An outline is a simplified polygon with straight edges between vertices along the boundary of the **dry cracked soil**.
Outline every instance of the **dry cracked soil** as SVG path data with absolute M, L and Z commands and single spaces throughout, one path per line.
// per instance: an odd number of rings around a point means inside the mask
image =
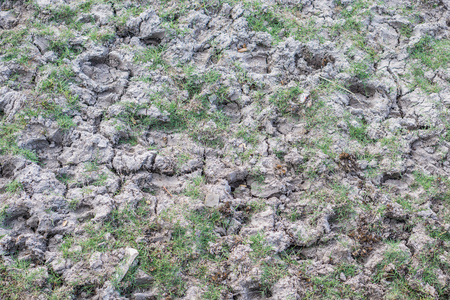
M 177 0 L 0 0 L 0 299 L 217 299 L 238 300 L 262 299 L 285 300 L 310 299 L 450 299 L 450 0 Z

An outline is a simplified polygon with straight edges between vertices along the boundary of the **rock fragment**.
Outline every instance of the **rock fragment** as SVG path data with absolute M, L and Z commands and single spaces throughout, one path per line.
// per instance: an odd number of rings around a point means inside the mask
M 206 195 L 205 200 L 205 206 L 214 208 L 219 206 L 219 204 L 220 196 L 217 194 L 212 194 L 210 193 Z

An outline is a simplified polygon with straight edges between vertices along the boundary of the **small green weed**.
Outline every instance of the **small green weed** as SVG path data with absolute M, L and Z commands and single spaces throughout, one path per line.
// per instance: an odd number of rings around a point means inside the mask
M 289 20 L 280 16 L 275 13 L 276 9 L 263 9 L 261 2 L 247 2 L 246 5 L 250 8 L 252 13 L 247 17 L 247 21 L 249 26 L 251 30 L 258 32 L 263 31 L 269 33 L 273 37 L 275 41 L 279 41 L 289 32 L 286 32 L 286 28 L 290 28 Z
M 202 198 L 203 195 L 201 191 L 200 186 L 204 183 L 204 179 L 202 176 L 198 176 L 198 177 L 193 178 L 191 183 L 187 185 L 185 192 L 185 195 L 194 199 L 198 199 Z
M 16 137 L 19 131 L 23 128 L 16 124 L 6 124 L 0 121 L 0 154 L 22 155 L 24 157 L 34 162 L 38 162 L 38 157 L 35 152 L 25 149 L 19 148 L 16 141 Z
M 92 5 L 95 4 L 95 0 L 88 0 L 84 2 L 83 2 L 78 5 L 78 7 L 82 12 L 86 13 L 90 12 Z
M 70 39 L 75 37 L 73 31 L 69 30 L 64 30 L 59 36 L 55 36 L 54 32 L 50 32 L 47 34 L 49 37 L 49 49 L 53 51 L 57 54 L 58 58 L 57 65 L 64 65 L 63 60 L 66 59 L 74 59 L 77 55 L 81 53 L 81 49 L 75 47 L 70 44 Z
M 262 272 L 260 280 L 261 285 L 259 289 L 263 297 L 270 295 L 270 291 L 273 285 L 281 278 L 287 273 L 285 267 L 278 263 L 280 262 L 271 263 L 263 262 L 260 267 Z M 259 263 L 263 259 L 272 254 L 272 249 L 266 242 L 263 233 L 259 232 L 258 234 L 250 236 L 248 242 L 250 246 L 253 251 L 249 254 L 251 258 L 255 263 Z
M 155 70 L 161 68 L 165 70 L 168 66 L 168 64 L 164 61 L 163 56 L 164 51 L 165 52 L 166 48 L 163 46 L 157 46 L 153 47 L 150 47 L 145 50 L 142 52 L 137 54 L 134 59 L 135 62 L 143 62 L 141 63 L 151 62 L 151 65 L 149 67 L 150 70 Z
M 272 250 L 270 246 L 266 244 L 265 239 L 263 233 L 259 232 L 258 234 L 250 236 L 249 241 L 250 246 L 253 251 L 252 253 L 251 251 L 251 257 L 254 259 L 262 259 L 266 257 L 270 254 Z
M 50 13 L 49 22 L 63 23 L 62 22 L 66 23 L 66 25 L 72 24 L 74 22 L 74 18 L 77 14 L 75 9 L 74 11 L 69 5 L 62 5 L 55 8 L 50 8 Z
M 104 186 L 106 182 L 108 179 L 108 174 L 104 172 L 102 172 L 102 173 L 98 175 L 98 177 L 92 184 L 95 186 Z
M 331 138 L 332 137 L 327 136 L 326 137 L 322 137 L 322 138 L 315 142 L 315 144 L 317 147 L 319 149 L 325 154 L 331 157 L 331 158 L 335 158 L 336 156 L 336 155 L 331 149 L 333 142 Z
M 30 51 L 27 48 L 19 47 L 23 42 L 26 38 L 26 37 L 29 32 L 27 28 L 16 30 L 17 29 L 8 30 L 2 30 L 0 33 L 0 54 L 4 55 L 2 59 L 6 61 L 17 60 L 22 62 L 27 62 L 29 58 L 28 52 Z
M 53 93 L 58 93 L 62 94 L 68 90 L 68 84 L 75 75 L 70 66 L 66 65 L 60 65 L 62 66 L 52 68 L 46 78 L 38 84 L 38 88 L 40 92 Z
M 119 26 L 124 26 L 129 18 L 138 16 L 140 14 L 144 11 L 144 7 L 139 4 L 140 3 L 134 3 L 136 4 L 132 4 L 125 10 L 123 10 L 123 13 L 112 18 L 112 21 Z
M 293 33 L 293 37 L 297 40 L 301 41 L 302 42 L 308 42 L 312 40 L 318 40 L 323 43 L 324 39 L 319 35 L 322 30 L 317 24 L 316 19 L 315 19 L 311 17 L 304 21 L 306 21 L 306 22 L 300 25 Z
M 202 299 L 209 300 L 218 300 L 222 299 L 222 292 L 225 288 L 225 287 L 218 285 L 218 286 L 211 284 L 210 283 L 207 287 L 207 291 L 204 292 L 202 296 Z
M 427 231 L 429 232 L 430 236 L 430 237 L 444 241 L 450 241 L 450 231 L 442 228 L 430 225 L 427 226 Z
M 99 170 L 99 165 L 97 161 L 95 159 L 94 161 L 88 162 L 87 161 L 84 165 L 84 170 L 87 172 L 94 172 Z
M 430 36 L 425 36 L 418 41 L 414 46 L 409 48 L 408 51 L 412 58 L 419 60 L 422 64 L 433 70 L 435 70 L 441 67 L 447 67 L 450 61 L 450 58 L 448 54 L 450 51 L 450 41 L 446 39 L 441 40 L 437 40 Z
M 408 25 L 404 25 L 400 27 L 399 31 L 401 35 L 407 38 L 410 38 L 412 36 L 413 28 L 412 26 Z
M 0 228 L 3 224 L 3 223 L 7 216 L 8 215 L 7 210 L 9 206 L 7 205 L 2 205 L 2 207 L 0 207 Z
M 260 280 L 260 285 L 261 296 L 264 297 L 270 296 L 271 292 L 271 290 L 274 284 L 285 275 L 287 274 L 287 270 L 282 266 L 264 262 L 261 267 L 262 273 Z
M 263 184 L 265 180 L 265 176 L 264 173 L 261 172 L 260 168 L 255 168 L 250 171 L 250 174 L 255 181 L 260 184 Z
M 76 210 L 80 202 L 81 201 L 77 199 L 73 199 L 73 200 L 68 201 L 68 205 L 69 209 L 73 210 L 74 211 Z
M 237 138 L 241 138 L 247 143 L 251 145 L 256 145 L 258 142 L 259 141 L 257 132 L 256 131 L 252 131 L 248 128 L 240 127 L 236 133 L 237 134 L 235 134 Z
M 411 76 L 415 85 L 417 86 L 427 93 L 436 93 L 440 91 L 442 89 L 437 84 L 431 81 L 427 78 L 425 77 L 425 73 L 423 69 L 420 65 L 413 65 L 412 68 L 411 72 Z
M 177 160 L 177 167 L 179 168 L 185 164 L 192 158 L 190 154 L 186 153 L 182 153 L 178 155 Z
M 439 181 L 438 181 L 436 176 L 430 175 L 428 175 L 424 173 L 419 171 L 415 171 L 414 173 L 413 171 L 414 178 L 417 184 L 421 186 L 426 192 L 432 195 L 434 195 L 439 192 L 438 191 Z
M 355 126 L 356 125 L 354 125 L 348 121 L 347 122 L 348 129 L 350 138 L 356 140 L 361 143 L 361 144 L 366 145 L 374 141 L 368 137 L 367 133 L 367 129 L 368 125 L 366 121 L 362 119 L 357 119 L 357 120 L 359 124 Z
M 298 98 L 301 93 L 302 95 L 303 91 L 300 87 L 296 86 L 288 89 L 284 89 L 276 91 L 270 98 L 269 101 L 274 104 L 282 115 L 292 115 L 296 113 L 299 108 Z
M 428 93 L 435 93 L 439 91 L 441 87 L 427 79 L 424 75 L 426 70 L 436 70 L 439 68 L 447 68 L 450 62 L 450 58 L 448 54 L 450 51 L 450 41 L 446 39 L 438 40 L 430 36 L 425 36 L 419 40 L 416 44 L 408 49 L 411 58 L 415 59 L 418 63 L 412 65 L 411 74 L 414 81 L 415 85 L 419 86 L 422 90 Z
M 353 62 L 351 66 L 353 75 L 357 77 L 359 79 L 363 81 L 367 80 L 368 79 L 372 76 L 372 72 L 371 67 L 367 62 L 368 61 L 361 61 L 357 62 Z
M 351 277 L 355 275 L 357 270 L 356 266 L 344 263 L 340 263 L 335 269 L 332 273 L 326 275 L 316 276 L 308 278 L 311 283 L 305 291 L 305 299 L 342 299 L 346 298 L 357 299 L 365 299 L 361 292 L 353 289 L 348 285 L 343 284 L 339 279 L 341 272 L 346 276 Z
M 283 150 L 274 150 L 274 153 L 277 158 L 282 161 L 284 161 L 284 157 L 288 154 Z
M 377 265 L 377 271 L 373 281 L 378 282 L 383 278 L 388 278 L 392 280 L 398 279 L 403 276 L 402 269 L 406 267 L 410 262 L 410 255 L 402 250 L 398 247 L 398 243 L 391 243 L 388 250 L 384 254 L 384 258 L 382 262 Z M 395 268 L 391 271 L 386 271 L 388 264 L 393 264 Z
M 69 82 L 73 79 L 74 74 L 70 66 L 66 65 L 60 65 L 51 67 L 47 77 L 38 84 L 36 90 L 37 93 L 46 93 L 50 95 L 60 95 L 64 96 L 68 103 L 64 107 L 50 100 L 42 100 L 37 108 L 25 110 L 25 113 L 36 115 L 42 113 L 44 117 L 50 117 L 55 119 L 61 129 L 67 130 L 76 126 L 69 114 L 68 111 L 73 110 L 78 110 L 78 96 L 72 94 L 69 88 Z
M 113 41 L 115 39 L 116 35 L 113 31 L 98 30 L 98 28 L 94 28 L 88 35 L 91 40 L 97 43 L 103 44 L 109 42 Z
M 24 299 L 31 296 L 36 297 L 43 294 L 38 283 L 43 277 L 45 271 L 43 268 L 39 269 L 31 269 L 31 262 L 26 260 L 21 261 L 15 260 L 11 266 L 6 266 L 0 257 L 0 297 L 3 299 L 8 299 L 15 300 Z M 48 296 L 53 293 L 52 288 L 46 290 L 45 295 Z M 50 276 L 49 280 L 53 280 L 57 277 Z
M 5 186 L 5 192 L 11 194 L 15 194 L 22 190 L 23 190 L 23 184 L 16 180 L 14 180 L 10 182 Z

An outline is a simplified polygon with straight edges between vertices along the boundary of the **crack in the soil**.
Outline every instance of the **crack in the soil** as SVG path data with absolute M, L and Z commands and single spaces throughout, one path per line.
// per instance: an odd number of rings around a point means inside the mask
M 387 67 L 387 71 L 390 73 L 394 80 L 396 84 L 397 89 L 396 96 L 396 103 L 399 109 L 399 111 L 401 118 L 404 118 L 404 113 L 401 101 L 401 99 L 404 95 L 403 96 L 402 90 L 400 85 L 398 76 L 392 71 L 390 67 Z

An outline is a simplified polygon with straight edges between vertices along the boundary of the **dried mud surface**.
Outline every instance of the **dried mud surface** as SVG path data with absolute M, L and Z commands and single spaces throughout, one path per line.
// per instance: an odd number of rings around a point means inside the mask
M 204 1 L 38 0 L 22 1 L 0 0 L 0 299 L 405 299 L 448 299 L 450 295 L 450 112 L 450 1 L 294 0 L 245 1 L 221 0 Z

